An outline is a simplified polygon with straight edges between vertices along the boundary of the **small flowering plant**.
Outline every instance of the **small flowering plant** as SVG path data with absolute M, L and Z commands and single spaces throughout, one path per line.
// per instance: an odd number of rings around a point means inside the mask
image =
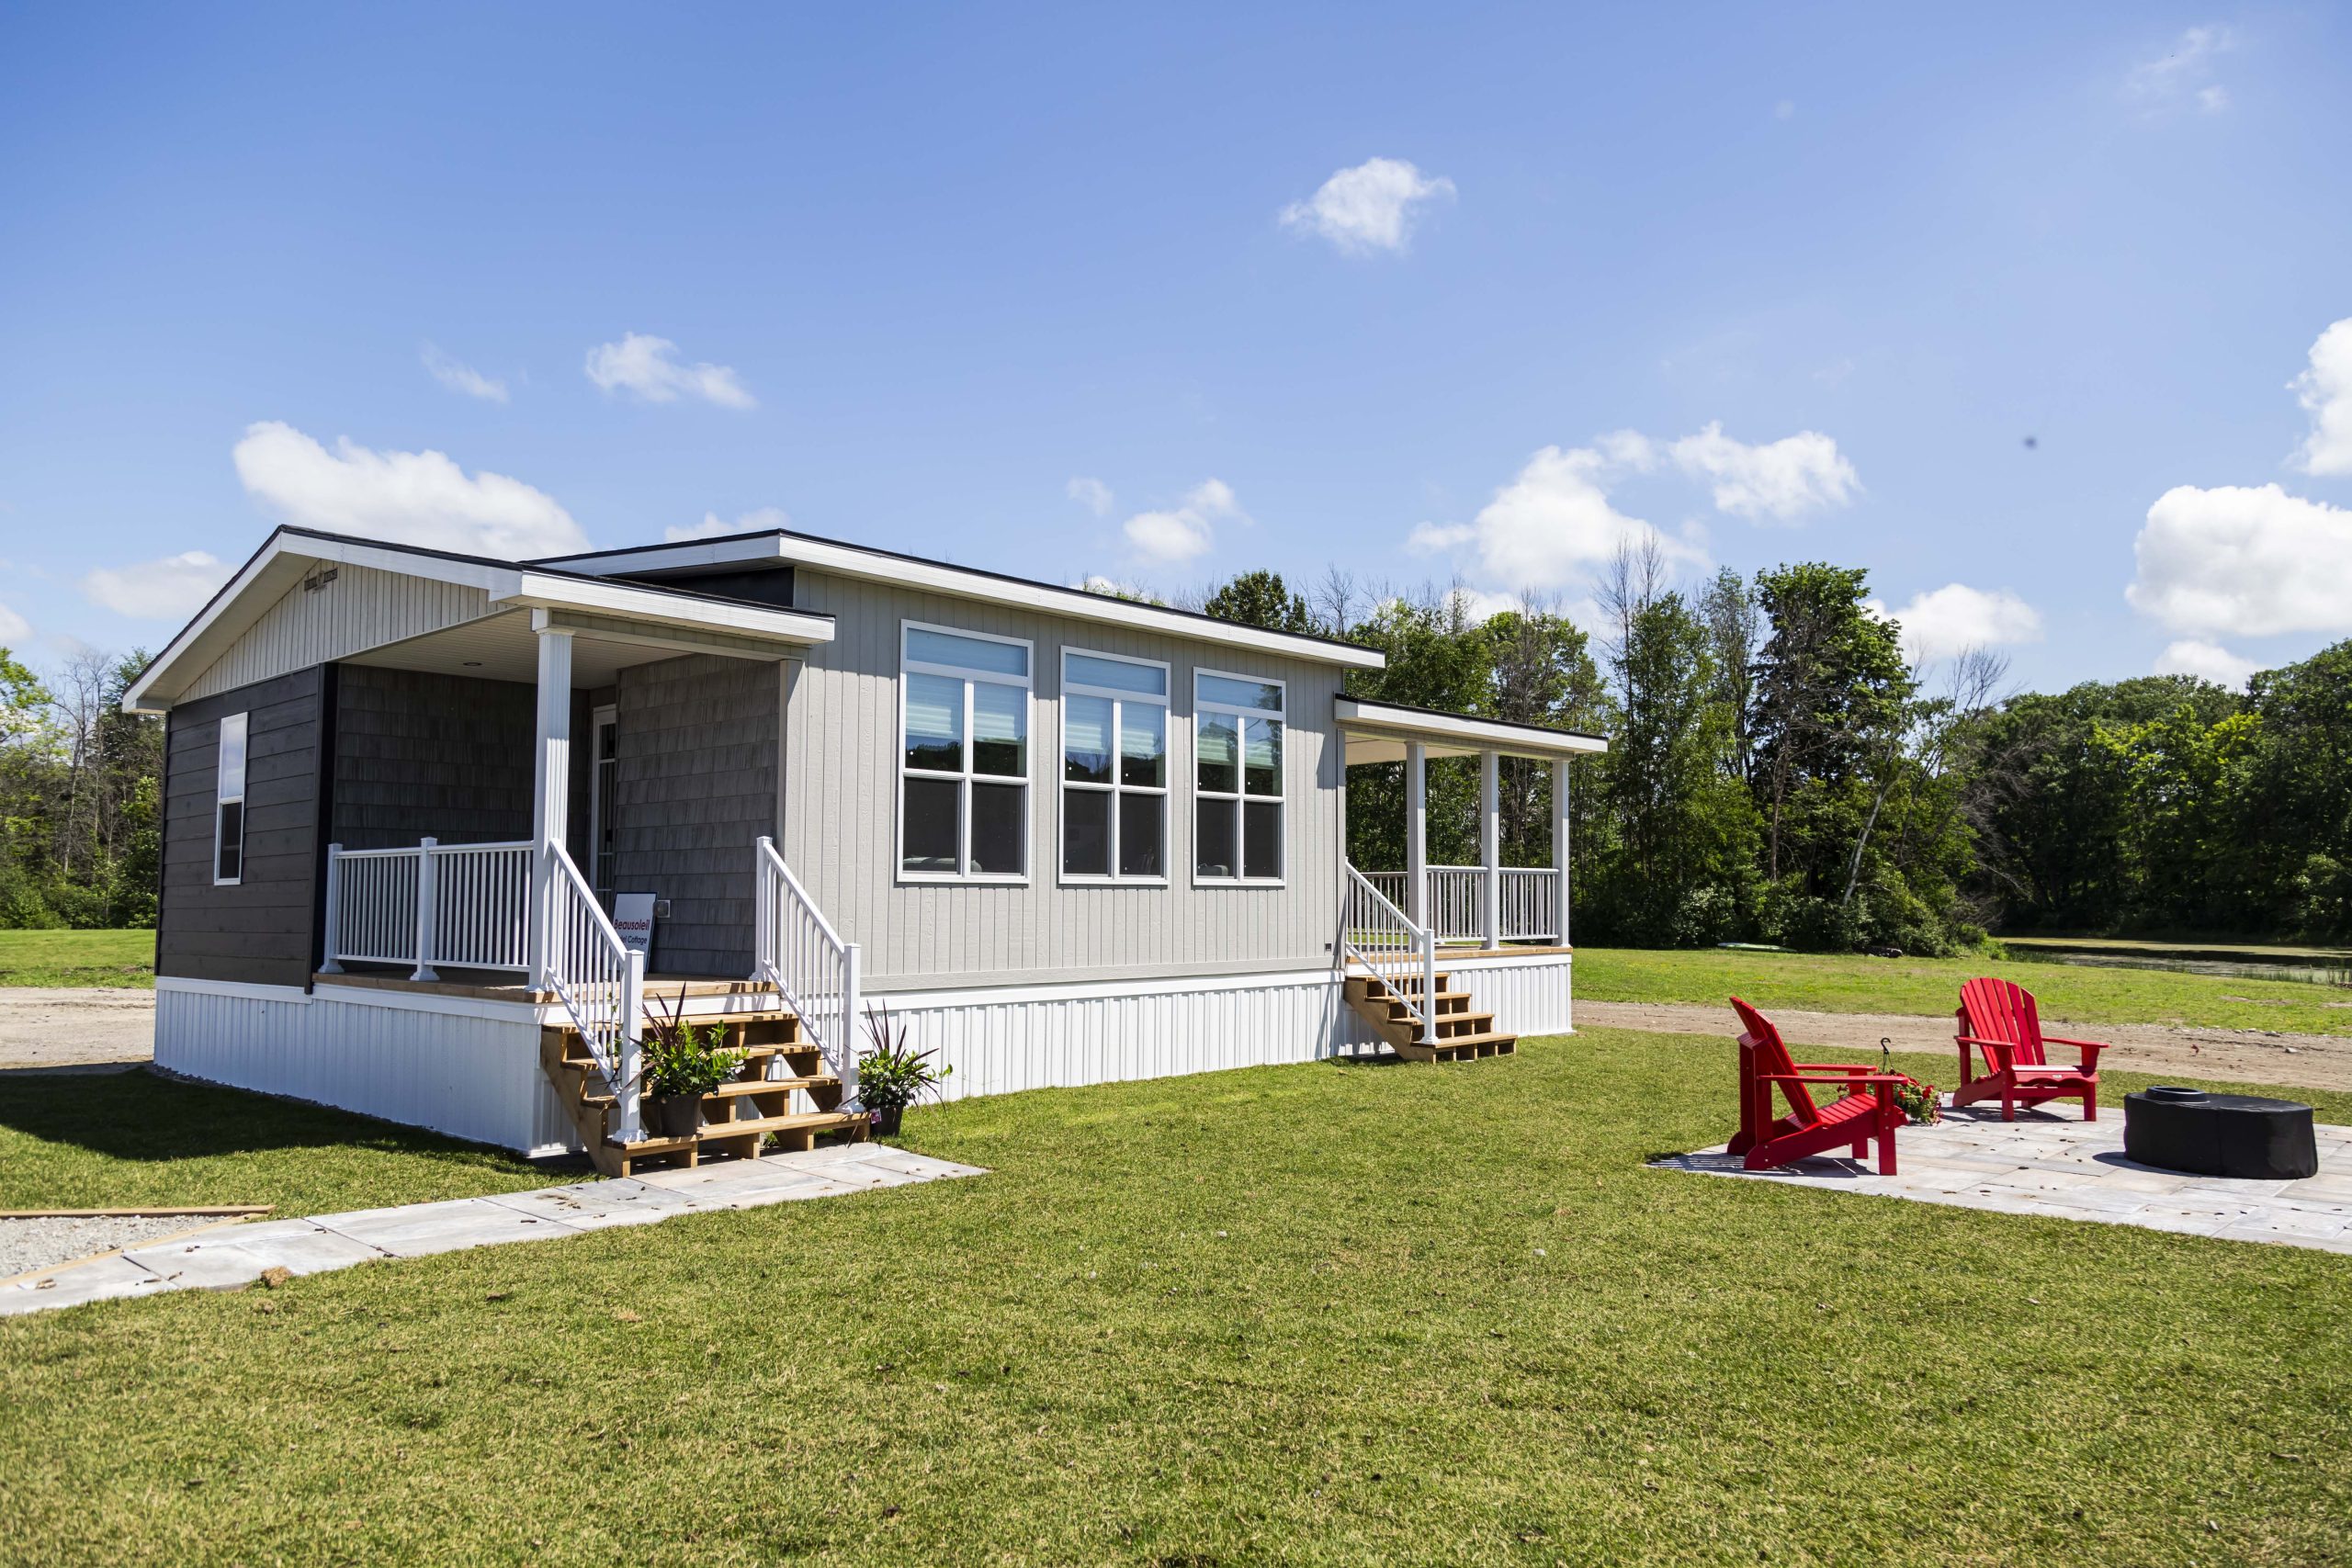
M 1894 1102 L 1905 1114 L 1910 1123 L 1917 1125 L 1934 1125 L 1941 1120 L 1941 1109 L 1939 1092 L 1934 1085 L 1913 1080 L 1894 1085 L 1893 1096 Z

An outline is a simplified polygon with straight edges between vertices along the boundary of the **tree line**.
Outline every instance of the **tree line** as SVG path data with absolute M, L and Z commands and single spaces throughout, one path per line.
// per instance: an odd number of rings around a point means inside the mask
M 1532 598 L 1487 615 L 1460 589 L 1396 591 L 1333 572 L 1304 592 L 1272 571 L 1250 571 L 1193 595 L 1186 606 L 1244 624 L 1342 638 L 1385 653 L 1385 670 L 1350 673 L 1349 694 L 1608 736 L 1610 750 L 1575 762 L 1568 818 L 1578 942 L 1665 947 L 1757 941 L 1819 950 L 1957 951 L 1994 930 L 2352 940 L 2352 641 L 2253 678 L 2244 694 L 2186 675 L 2083 683 L 2058 694 L 2006 692 L 2004 662 L 1981 650 L 1922 669 L 1905 660 L 1899 626 L 1871 610 L 1865 571 L 1815 561 L 1679 582 L 1656 547 L 1623 549 L 1601 581 L 1589 626 Z M 160 849 L 161 724 L 119 708 L 145 657 L 81 654 L 43 677 L 0 649 L 0 927 L 141 925 L 153 922 Z M 1350 858 L 1365 870 L 1405 865 L 1403 764 L 1351 768 Z M 1501 762 L 1501 852 L 1510 865 L 1552 864 L 1551 768 L 1508 758 Z M 1479 779 L 1474 758 L 1429 764 L 1429 854 L 1433 864 L 1476 863 Z

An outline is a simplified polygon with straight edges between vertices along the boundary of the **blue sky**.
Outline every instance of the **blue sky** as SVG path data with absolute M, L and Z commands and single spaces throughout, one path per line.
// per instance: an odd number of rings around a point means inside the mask
M 1652 525 L 1687 573 L 1817 557 L 1864 567 L 1928 652 L 1998 642 L 2024 684 L 2284 662 L 2352 631 L 2352 16 L 2342 7 L 1885 7 L 922 9 L 299 8 L 33 6 L 0 10 L 0 638 L 47 662 L 80 645 L 152 646 L 283 519 L 483 548 L 613 546 L 782 514 L 805 530 L 1067 581 L 1095 573 L 1176 591 L 1260 564 L 1311 579 L 1335 559 L 1371 582 L 1460 579 L 1493 602 L 1532 588 L 1574 609 L 1617 537 Z

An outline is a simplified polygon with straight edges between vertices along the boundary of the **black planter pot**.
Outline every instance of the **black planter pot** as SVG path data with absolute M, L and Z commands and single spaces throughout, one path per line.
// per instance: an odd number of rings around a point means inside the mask
M 650 1128 L 657 1135 L 674 1138 L 691 1136 L 699 1131 L 701 1121 L 699 1097 L 689 1095 L 650 1096 L 647 1103 Z
M 873 1132 L 878 1136 L 894 1136 L 899 1134 L 904 1111 L 904 1106 L 892 1106 L 875 1110 L 871 1112 Z

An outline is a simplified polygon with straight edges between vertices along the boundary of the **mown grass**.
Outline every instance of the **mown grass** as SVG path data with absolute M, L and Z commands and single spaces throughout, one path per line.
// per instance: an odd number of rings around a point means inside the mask
M 311 1276 L 272 1293 L 171 1296 L 0 1323 L 10 1555 L 27 1563 L 95 1560 L 968 1562 L 2327 1562 L 2352 1551 L 2352 1258 L 1647 1170 L 1647 1157 L 1721 1141 L 1733 1121 L 1724 1041 L 1597 1031 L 1458 1067 L 1307 1066 L 988 1099 L 910 1116 L 912 1145 L 993 1168 L 989 1177 Z
M 1576 956 L 1576 991 L 1578 1001 L 1719 1002 L 1736 993 L 1770 1010 L 1951 1016 L 1962 981 L 1989 972 L 2016 981 L 2034 992 L 2043 1018 L 2086 1023 L 2144 1023 L 2335 1034 L 2352 1033 L 2352 991 L 2312 983 L 2237 979 L 2158 971 L 2075 966 L 2045 962 L 1871 957 L 1700 950 L 1672 951 L 1578 948 Z
M 152 987 L 155 932 L 148 929 L 86 931 L 0 930 L 0 987 Z
M 314 1213 L 521 1190 L 582 1179 L 583 1171 L 535 1166 L 507 1153 L 322 1107 L 163 1078 L 138 1071 L 116 1074 L 0 1074 L 0 1209 L 273 1204 L 280 1215 Z

